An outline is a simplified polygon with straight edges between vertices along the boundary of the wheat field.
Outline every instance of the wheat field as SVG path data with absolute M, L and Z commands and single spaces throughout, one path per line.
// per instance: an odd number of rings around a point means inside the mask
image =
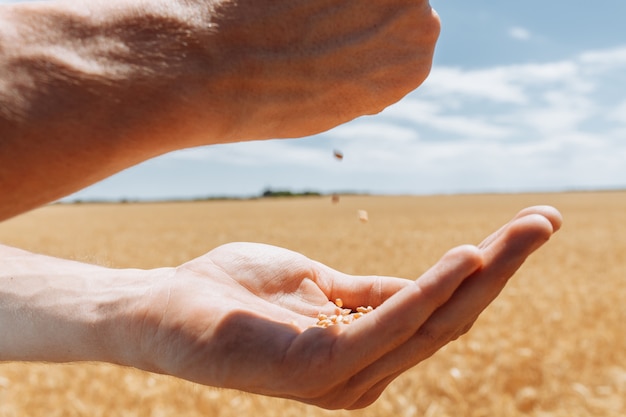
M 390 275 L 415 279 L 451 247 L 465 243 L 477 243 L 525 206 L 548 203 L 560 209 L 564 217 L 563 230 L 527 262 L 469 333 L 397 379 L 374 405 L 359 411 L 327 411 L 299 403 L 197 385 L 173 378 L 105 364 L 69 364 L 63 365 L 8 363 L 0 364 L 0 416 L 127 416 L 340 416 L 410 417 L 415 416 L 592 416 L 613 417 L 626 416 L 626 192 L 406 197 L 402 196 L 343 196 L 336 205 L 327 197 L 136 204 L 84 204 L 48 206 L 0 224 L 0 242 L 37 252 L 109 266 L 146 268 L 180 264 L 225 242 L 256 241 L 287 247 L 348 273 Z M 368 210 L 369 223 L 358 222 L 357 210 Z

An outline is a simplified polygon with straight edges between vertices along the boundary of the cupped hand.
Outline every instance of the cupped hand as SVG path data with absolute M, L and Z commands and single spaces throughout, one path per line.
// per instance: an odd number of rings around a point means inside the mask
M 482 311 L 487 307 L 529 255 L 545 243 L 561 226 L 561 215 L 551 207 L 541 206 L 524 209 L 514 219 L 477 246 L 466 245 L 451 250 L 416 281 L 397 278 L 373 276 L 351 276 L 334 270 L 297 253 L 267 245 L 247 243 L 226 244 L 177 268 L 171 277 L 163 282 L 143 312 L 135 334 L 142 349 L 142 368 L 172 375 L 203 384 L 292 399 L 330 409 L 352 409 L 365 407 L 375 401 L 392 380 L 467 331 Z M 333 301 L 340 297 L 347 308 L 371 305 L 376 309 L 348 325 L 341 324 L 324 328 L 314 327 L 319 313 L 331 314 L 337 309 Z

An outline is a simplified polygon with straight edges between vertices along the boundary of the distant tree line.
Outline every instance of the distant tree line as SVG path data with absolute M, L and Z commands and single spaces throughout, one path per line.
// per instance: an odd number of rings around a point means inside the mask
M 287 190 L 273 190 L 269 188 L 262 191 L 261 197 L 265 198 L 278 197 L 288 197 L 311 196 L 321 196 L 322 194 L 318 192 L 314 191 L 294 192 Z
M 262 198 L 287 197 L 316 197 L 328 195 L 364 195 L 368 193 L 348 191 L 336 192 L 327 194 L 316 191 L 307 190 L 299 192 L 294 192 L 290 190 L 282 189 L 276 189 L 266 188 L 259 194 L 246 197 L 240 197 L 224 195 L 225 196 L 209 196 L 201 197 L 179 198 L 147 199 L 119 198 L 121 199 L 100 199 L 96 198 L 92 199 L 76 199 L 69 201 L 58 201 L 53 204 L 118 204 L 141 203 L 180 202 L 186 201 L 191 202 L 195 202 L 221 200 L 246 200 Z

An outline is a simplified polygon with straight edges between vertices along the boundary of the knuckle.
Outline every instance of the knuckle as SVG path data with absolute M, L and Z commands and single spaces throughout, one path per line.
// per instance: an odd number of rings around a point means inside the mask
M 433 352 L 437 350 L 442 346 L 452 339 L 456 332 L 452 329 L 425 325 L 420 328 L 416 333 L 416 336 L 422 340 L 425 347 L 426 348 L 430 347 L 433 351 Z
M 473 326 L 475 321 L 473 319 L 471 322 L 467 323 L 457 331 L 457 332 L 452 339 L 452 340 L 456 340 L 462 336 L 469 332 L 469 331 Z

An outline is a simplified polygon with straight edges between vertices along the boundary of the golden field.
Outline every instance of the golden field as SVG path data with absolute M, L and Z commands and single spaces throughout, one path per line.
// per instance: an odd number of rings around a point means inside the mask
M 395 381 L 373 406 L 359 411 L 327 411 L 290 401 L 195 385 L 172 378 L 104 364 L 80 364 L 58 365 L 10 363 L 0 364 L 0 417 L 9 416 L 260 416 L 376 416 L 380 417 L 439 416 L 591 416 L 614 417 L 626 415 L 626 192 L 412 197 L 345 196 L 335 205 L 326 197 L 173 203 L 52 205 L 0 224 L 0 242 L 37 252 L 110 266 L 146 268 L 180 264 L 225 242 L 254 241 L 284 246 L 349 273 L 417 277 L 451 247 L 465 243 L 477 243 L 525 206 L 551 203 L 565 216 L 562 230 L 524 265 L 497 300 L 487 309 L 470 332 Z M 359 222 L 356 213 L 360 208 L 369 211 L 369 223 Z

